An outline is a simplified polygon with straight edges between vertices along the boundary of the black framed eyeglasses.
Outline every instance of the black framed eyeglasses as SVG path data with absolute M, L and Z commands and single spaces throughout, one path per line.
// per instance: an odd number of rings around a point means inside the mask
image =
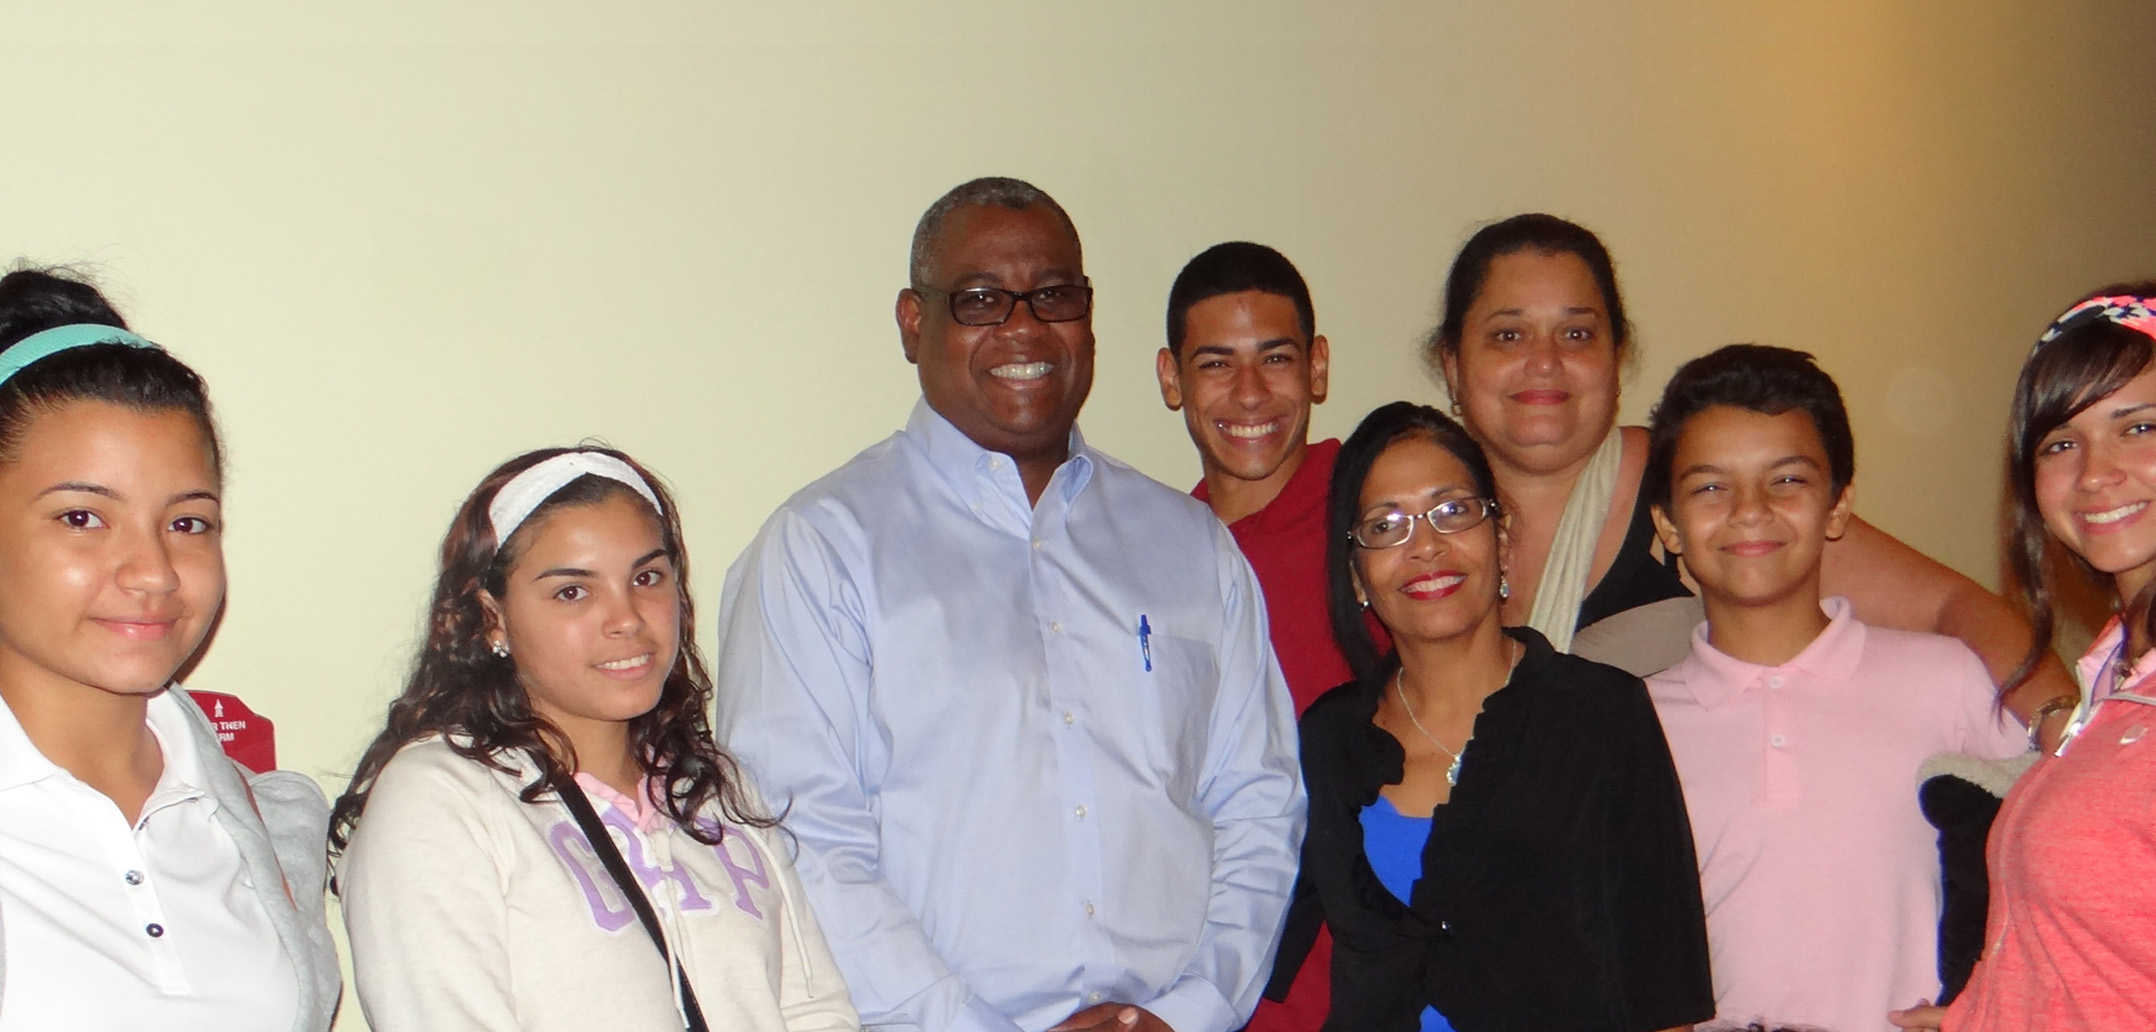
M 1454 534 L 1468 530 L 1501 513 L 1501 506 L 1496 500 L 1484 498 L 1456 498 L 1440 502 L 1425 513 L 1408 513 L 1395 510 L 1366 517 L 1353 526 L 1349 537 L 1359 546 L 1366 549 L 1383 549 L 1403 545 L 1411 538 L 1414 521 L 1421 518 L 1438 534 Z
M 1081 319 L 1090 312 L 1093 289 L 1085 284 L 1057 284 L 1022 292 L 1015 292 L 992 287 L 975 287 L 952 291 L 919 286 L 911 288 L 919 295 L 941 294 L 947 297 L 952 318 L 961 325 L 976 326 L 1000 325 L 1009 319 L 1019 302 L 1025 301 L 1034 318 L 1042 322 L 1065 322 Z

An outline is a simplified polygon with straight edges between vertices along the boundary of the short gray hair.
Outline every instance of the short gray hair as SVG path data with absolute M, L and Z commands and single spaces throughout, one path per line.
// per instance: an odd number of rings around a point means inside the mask
M 909 269 L 909 283 L 916 288 L 927 286 L 925 279 L 928 266 L 937 256 L 935 252 L 950 214 L 960 208 L 983 205 L 995 205 L 1014 211 L 1023 211 L 1036 205 L 1045 205 L 1055 214 L 1071 235 L 1074 244 L 1078 244 L 1078 234 L 1074 224 L 1063 207 L 1044 191 L 1025 181 L 1007 177 L 980 177 L 955 187 L 935 201 L 920 218 L 912 238 Z

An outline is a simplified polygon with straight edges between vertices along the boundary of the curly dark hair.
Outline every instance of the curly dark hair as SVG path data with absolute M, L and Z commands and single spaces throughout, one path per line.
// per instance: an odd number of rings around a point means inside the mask
M 498 770 L 514 770 L 503 755 L 527 754 L 540 766 L 539 776 L 521 790 L 527 804 L 573 776 L 576 755 L 565 733 L 532 710 L 529 697 L 517 679 L 513 660 L 493 654 L 486 636 L 489 624 L 480 593 L 502 597 L 507 572 L 529 542 L 530 529 L 552 512 L 621 496 L 649 505 L 626 484 L 585 474 L 548 497 L 505 542 L 497 542 L 487 511 L 498 491 L 522 471 L 564 452 L 585 451 L 613 456 L 637 470 L 661 502 L 658 521 L 664 548 L 675 569 L 681 616 L 679 651 L 654 709 L 628 722 L 630 745 L 644 772 L 664 787 L 663 807 L 672 819 L 696 839 L 716 845 L 724 829 L 696 818 L 714 804 L 727 820 L 742 826 L 771 827 L 778 821 L 750 803 L 736 762 L 716 745 L 708 719 L 714 687 L 694 641 L 695 621 L 681 526 L 673 498 L 661 481 L 625 454 L 606 448 L 549 448 L 518 455 L 487 475 L 461 506 L 442 545 L 440 571 L 428 616 L 426 639 L 403 691 L 389 706 L 386 725 L 364 752 L 350 784 L 334 805 L 329 834 L 330 853 L 339 854 L 349 842 L 379 772 L 405 744 L 436 733 L 459 755 Z

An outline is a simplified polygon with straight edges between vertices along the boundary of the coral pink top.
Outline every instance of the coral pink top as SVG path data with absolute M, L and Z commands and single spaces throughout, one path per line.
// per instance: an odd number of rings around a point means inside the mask
M 2011 790 L 1992 829 L 1988 850 L 1992 886 L 1986 955 L 1943 1022 L 1946 1032 L 2083 1029 L 2102 1030 L 2156 1029 L 2156 703 L 2156 677 L 2137 667 L 2127 685 L 2100 705 L 2058 755 L 2042 757 Z M 2092 646 L 2091 656 L 2116 650 L 2117 622 Z

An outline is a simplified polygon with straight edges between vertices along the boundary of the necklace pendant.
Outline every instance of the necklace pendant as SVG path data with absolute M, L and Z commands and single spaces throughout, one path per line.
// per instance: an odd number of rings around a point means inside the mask
M 1464 757 L 1464 747 L 1462 753 L 1455 755 L 1444 775 L 1449 786 L 1456 786 L 1458 781 Z

